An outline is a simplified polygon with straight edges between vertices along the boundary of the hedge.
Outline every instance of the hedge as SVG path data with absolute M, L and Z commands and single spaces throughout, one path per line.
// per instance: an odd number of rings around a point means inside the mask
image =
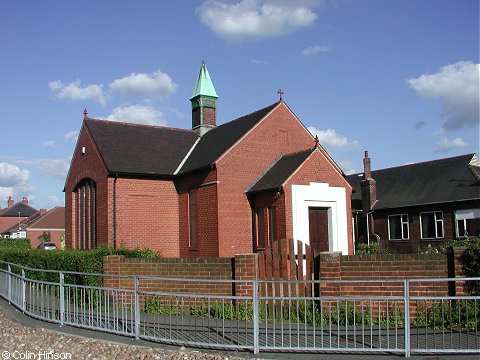
M 0 248 L 15 248 L 21 250 L 30 250 L 31 248 L 30 239 L 26 238 L 16 238 L 14 239 L 10 238 L 6 238 L 0 237 Z
M 116 249 L 104 247 L 86 251 L 78 250 L 50 251 L 35 249 L 26 251 L 10 247 L 0 248 L 0 260 L 35 269 L 43 269 L 85 273 L 103 273 L 103 257 L 110 255 L 123 255 L 128 258 L 150 258 L 158 256 L 152 250 L 146 249 Z M 98 276 L 77 274 L 65 274 L 65 283 L 89 286 L 101 286 L 102 282 L 102 277 Z M 36 271 L 27 271 L 26 276 L 31 279 L 45 281 L 50 281 L 58 283 L 59 279 L 58 273 L 51 273 Z M 12 269 L 18 273 L 20 269 Z M 7 266 L 2 265 L 3 269 Z

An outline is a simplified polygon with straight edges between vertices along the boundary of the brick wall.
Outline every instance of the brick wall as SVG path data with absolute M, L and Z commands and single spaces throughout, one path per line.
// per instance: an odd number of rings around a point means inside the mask
M 450 255 L 438 254 L 379 255 L 366 255 L 342 256 L 340 252 L 323 253 L 319 255 L 320 267 L 320 279 L 328 281 L 341 280 L 386 280 L 382 282 L 366 283 L 343 282 L 339 283 L 325 283 L 320 286 L 320 296 L 348 296 L 352 295 L 367 296 L 403 296 L 403 283 L 394 280 L 411 279 L 461 277 L 461 266 L 458 259 L 462 253 L 462 249 L 456 249 Z M 451 285 L 447 282 L 411 282 L 410 291 L 411 296 L 436 296 L 453 295 Z M 459 281 L 454 292 L 458 295 L 463 293 L 462 285 Z
M 111 218 L 116 217 L 116 247 L 141 248 L 147 247 L 154 251 L 158 251 L 163 257 L 178 257 L 180 253 L 178 238 L 179 234 L 179 223 L 178 196 L 173 182 L 169 180 L 122 178 L 118 178 L 116 182 L 116 196 L 115 216 L 112 208 Z
M 77 146 L 73 155 L 69 172 L 66 180 L 65 189 L 65 235 L 67 248 L 75 248 L 75 241 L 72 231 L 75 225 L 74 220 L 75 216 L 74 211 L 73 196 L 73 192 L 77 184 L 82 180 L 86 178 L 93 179 L 96 183 L 96 210 L 97 214 L 96 223 L 96 228 L 98 245 L 103 244 L 110 244 L 108 239 L 111 239 L 111 230 L 108 226 L 108 217 L 104 215 L 109 213 L 109 209 L 111 209 L 111 204 L 108 195 L 108 189 L 110 185 L 108 182 L 107 171 L 99 154 L 84 124 L 83 125 L 77 142 Z M 82 155 L 82 147 L 85 147 L 85 153 Z
M 251 286 L 239 282 L 232 285 L 231 280 L 255 280 L 257 258 L 257 254 L 243 254 L 230 258 L 156 258 L 152 259 L 134 258 L 127 258 L 118 255 L 103 257 L 103 274 L 108 275 L 129 275 L 146 276 L 177 279 L 195 279 L 228 280 L 224 282 L 213 283 L 199 281 L 189 282 L 174 280 L 170 281 L 147 279 L 139 279 L 139 287 L 140 291 L 172 292 L 186 294 L 219 295 L 224 296 L 239 295 L 251 295 Z M 134 285 L 132 277 L 111 277 L 105 276 L 104 283 L 105 287 L 133 289 Z

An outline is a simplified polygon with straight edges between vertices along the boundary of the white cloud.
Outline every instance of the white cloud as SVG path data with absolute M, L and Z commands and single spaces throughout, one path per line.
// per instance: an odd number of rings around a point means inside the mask
M 31 199 L 32 195 L 36 188 L 32 186 L 28 183 L 30 172 L 26 169 L 21 169 L 17 166 L 3 161 L 0 165 L 0 199 L 6 199 L 11 195 L 14 199 L 25 196 Z
M 252 59 L 251 62 L 251 64 L 255 66 L 259 66 L 268 65 L 268 61 L 257 59 Z
M 317 53 L 326 52 L 330 51 L 330 48 L 323 46 L 316 45 L 304 49 L 303 51 L 302 49 L 302 55 L 305 56 L 311 56 L 317 54 Z
M 121 106 L 114 109 L 110 115 L 105 118 L 108 120 L 123 122 L 135 123 L 149 125 L 158 125 L 165 126 L 166 122 L 162 119 L 163 115 L 160 111 L 150 106 L 140 105 L 132 105 L 130 106 Z
M 109 86 L 111 91 L 118 94 L 129 95 L 144 96 L 156 98 L 162 98 L 175 92 L 177 86 L 168 74 L 164 73 L 160 70 L 158 70 L 151 74 L 139 73 L 133 73 L 123 78 L 114 80 Z
M 64 139 L 67 141 L 74 140 L 76 139 L 79 133 L 79 131 L 77 130 L 72 130 L 64 135 Z
M 68 161 L 61 159 L 50 159 L 41 158 L 37 159 L 19 159 L 14 162 L 23 166 L 24 166 L 33 168 L 42 173 L 56 178 L 61 180 L 65 180 L 70 165 Z
M 439 72 L 432 74 L 425 74 L 413 79 L 408 79 L 407 82 L 416 92 L 425 97 L 438 100 L 442 102 L 444 116 L 447 118 L 443 125 L 444 130 L 456 130 L 478 126 L 480 120 L 479 107 L 479 82 L 480 64 L 475 64 L 468 61 L 464 61 L 442 67 Z
M 468 145 L 460 138 L 456 138 L 452 140 L 447 139 L 449 138 L 444 137 L 440 137 L 437 142 L 436 144 L 436 148 L 435 152 L 438 153 L 446 153 L 456 149 L 465 147 Z
M 55 141 L 51 140 L 48 140 L 43 142 L 43 147 L 48 148 L 56 148 L 56 146 Z
M 348 138 L 340 134 L 337 134 L 335 130 L 331 129 L 319 130 L 314 127 L 308 127 L 308 129 L 313 136 L 318 136 L 320 144 L 328 150 L 336 149 L 347 150 L 351 150 L 356 149 L 359 145 L 357 140 L 349 141 Z
M 30 174 L 28 170 L 24 169 L 21 169 L 17 166 L 3 161 L 0 165 L 0 187 L 10 187 L 27 182 Z
M 78 80 L 69 84 L 65 84 L 59 80 L 53 81 L 48 84 L 54 98 L 64 100 L 88 100 L 95 101 L 99 103 L 103 106 L 105 106 L 107 102 L 107 98 L 103 91 L 103 85 L 97 85 L 97 84 L 82 86 L 80 80 Z
M 337 163 L 346 175 L 349 175 L 357 173 L 353 167 L 353 165 L 352 161 L 346 160 L 340 160 L 342 161 L 338 161 Z
M 222 0 L 210 0 L 204 2 L 198 10 L 201 22 L 208 27 L 219 36 L 231 41 L 239 41 L 247 39 L 263 39 L 281 36 L 294 32 L 302 28 L 310 26 L 316 21 L 318 17 L 314 10 L 317 1 L 241 0 L 233 4 L 225 2 Z

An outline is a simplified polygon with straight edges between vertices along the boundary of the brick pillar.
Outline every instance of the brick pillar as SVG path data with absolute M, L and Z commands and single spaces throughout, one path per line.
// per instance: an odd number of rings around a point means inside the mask
M 236 254 L 234 260 L 234 280 L 254 280 L 258 278 L 258 254 Z M 240 296 L 251 296 L 253 295 L 251 283 L 240 283 L 235 283 L 235 295 Z
M 464 247 L 450 247 L 447 252 L 448 256 L 447 259 L 448 265 L 448 278 L 459 278 L 464 277 L 462 270 L 462 265 L 460 261 L 460 258 L 463 254 L 466 248 Z M 464 281 L 458 281 L 454 282 L 449 282 L 449 296 L 459 296 L 464 295 Z
M 111 255 L 103 257 L 103 273 L 106 275 L 118 275 L 122 273 L 121 269 L 125 263 L 125 256 L 121 255 Z M 120 277 L 111 277 L 105 276 L 103 280 L 103 286 L 105 287 L 120 288 Z
M 320 280 L 341 280 L 341 271 L 340 262 L 342 254 L 339 250 L 334 252 L 325 252 L 320 254 Z M 340 296 L 340 284 L 328 283 L 322 283 L 320 287 L 320 295 L 327 296 Z

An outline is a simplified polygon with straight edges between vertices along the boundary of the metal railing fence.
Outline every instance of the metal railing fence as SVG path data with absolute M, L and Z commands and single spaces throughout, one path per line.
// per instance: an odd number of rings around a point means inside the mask
M 480 353 L 480 296 L 467 295 L 455 296 L 444 296 L 432 290 L 432 297 L 418 290 L 420 285 L 436 284 L 441 288 L 460 287 L 466 281 L 480 281 L 480 278 L 434 279 L 309 281 L 308 285 L 312 287 L 312 296 L 303 296 L 298 290 L 298 281 L 176 279 L 155 277 L 80 273 L 33 269 L 0 261 L 0 295 L 26 314 L 42 320 L 165 343 L 207 348 L 245 350 L 257 353 L 266 351 L 313 352 L 353 352 L 374 353 L 383 352 L 404 354 L 407 358 L 413 353 Z M 89 276 L 101 278 L 118 279 L 118 286 L 112 287 L 78 285 L 65 280 L 76 276 Z M 48 274 L 48 280 L 35 279 L 34 273 Z M 242 295 L 232 295 L 232 289 L 244 289 Z M 214 292 L 217 288 L 230 289 L 230 294 L 224 291 Z M 338 289 L 338 295 L 332 295 L 332 289 Z M 393 290 L 386 295 L 386 287 Z M 155 286 L 163 283 L 162 290 Z

